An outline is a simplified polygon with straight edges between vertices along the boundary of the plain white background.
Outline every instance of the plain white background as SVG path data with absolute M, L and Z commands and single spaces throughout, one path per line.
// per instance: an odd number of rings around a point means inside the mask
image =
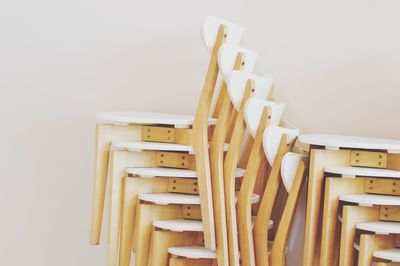
M 171 0 L 167 1 L 45 0 L 1 0 L 0 5 L 0 95 L 1 147 L 0 158 L 1 174 L 0 197 L 0 265 L 62 266 L 81 265 L 105 265 L 105 246 L 93 247 L 88 245 L 95 121 L 94 114 L 99 111 L 127 110 L 165 111 L 179 113 L 193 113 L 206 69 L 208 54 L 202 43 L 200 32 L 203 15 L 214 15 L 237 22 L 246 28 L 243 45 L 259 52 L 260 57 L 256 72 L 272 75 L 276 79 L 275 98 L 287 103 L 286 119 L 306 132 L 318 132 L 394 138 L 400 139 L 400 124 L 397 117 L 400 112 L 400 21 L 398 0 L 347 0 L 325 1 L 309 0 L 219 1 L 211 0 L 195 1 Z

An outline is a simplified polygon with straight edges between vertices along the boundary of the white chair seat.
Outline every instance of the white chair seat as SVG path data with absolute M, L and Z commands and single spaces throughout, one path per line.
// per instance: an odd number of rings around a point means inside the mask
M 204 230 L 202 221 L 195 220 L 191 220 L 180 219 L 176 220 L 164 220 L 154 221 L 152 226 L 162 229 L 177 232 L 191 231 L 192 232 L 201 232 Z
M 193 170 L 173 168 L 157 167 L 150 167 L 146 168 L 142 167 L 129 167 L 125 169 L 128 174 L 136 175 L 144 178 L 165 177 L 177 177 L 184 178 L 193 179 L 197 178 L 197 171 Z M 245 173 L 245 169 L 237 168 L 235 172 L 235 177 L 243 177 Z
M 198 195 L 185 194 L 177 193 L 144 193 L 138 195 L 139 199 L 143 201 L 149 202 L 160 205 L 179 204 L 201 205 L 200 204 L 200 196 Z M 256 194 L 253 194 L 252 198 L 252 202 L 253 204 L 259 202 L 260 198 L 260 196 Z M 236 199 L 237 201 L 237 196 L 238 192 L 236 192 Z
M 160 151 L 164 151 L 183 152 L 194 153 L 193 147 L 192 146 L 170 143 L 155 142 L 133 141 L 112 141 L 111 145 L 111 149 L 114 150 L 125 150 L 138 152 L 150 150 Z
M 202 221 L 194 220 L 178 219 L 176 220 L 161 220 L 155 221 L 153 222 L 153 226 L 158 228 L 175 232 L 182 232 L 186 231 L 197 232 L 202 232 L 203 230 L 203 225 Z M 274 221 L 270 220 L 268 229 L 274 228 L 273 227 L 273 222 Z M 254 223 L 254 217 L 252 217 L 252 223 Z
M 342 176 L 353 177 L 359 176 L 368 177 L 373 177 L 394 178 L 400 178 L 400 171 L 391 170 L 385 169 L 372 168 L 354 167 L 325 167 L 325 172 L 333 174 L 337 174 Z
M 299 136 L 299 141 L 305 144 L 324 146 L 328 148 L 336 149 L 341 148 L 366 149 L 377 150 L 386 150 L 397 153 L 400 152 L 400 141 L 396 140 L 386 139 L 368 138 L 362 137 L 344 136 L 338 135 L 313 134 L 303 134 Z
M 400 223 L 398 222 L 378 221 L 374 222 L 370 222 L 360 223 L 356 225 L 357 230 L 358 229 L 376 233 L 377 234 L 400 234 Z
M 187 246 L 185 247 L 174 247 L 168 248 L 168 252 L 173 255 L 179 256 L 191 259 L 216 259 L 216 252 L 209 249 L 207 249 L 203 246 Z
M 168 253 L 174 255 L 191 259 L 215 259 L 216 257 L 216 252 L 205 248 L 204 246 L 187 246 L 185 247 L 172 247 L 168 249 Z M 269 255 L 272 249 L 273 243 L 272 241 L 268 241 L 268 253 Z M 287 249 L 286 247 L 286 251 L 287 253 Z M 240 254 L 239 252 L 239 256 L 240 258 Z
M 182 152 L 186 152 L 194 155 L 194 151 L 193 146 L 170 143 L 155 142 L 135 141 L 112 141 L 111 146 L 111 150 L 125 150 L 137 152 L 148 151 L 163 151 Z M 224 144 L 224 151 L 227 151 L 229 147 L 229 144 Z
M 394 248 L 396 249 L 392 249 L 376 251 L 372 255 L 376 258 L 388 260 L 394 262 L 400 262 L 400 249 L 398 248 Z
M 172 125 L 176 127 L 188 127 L 193 125 L 194 120 L 194 116 L 186 115 L 172 114 L 164 113 L 142 112 L 100 112 L 95 115 L 96 123 L 111 124 L 125 125 L 132 124 L 153 124 Z M 215 125 L 217 120 L 213 118 L 209 118 L 209 125 Z
M 354 203 L 361 205 L 371 206 L 374 205 L 383 205 L 396 206 L 400 206 L 400 197 L 398 196 L 379 195 L 373 194 L 354 194 L 350 195 L 342 195 L 340 196 L 340 200 L 342 201 Z

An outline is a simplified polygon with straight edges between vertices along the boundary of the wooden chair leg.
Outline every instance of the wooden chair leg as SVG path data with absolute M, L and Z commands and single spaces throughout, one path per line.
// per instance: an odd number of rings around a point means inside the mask
M 158 231 L 153 229 L 151 238 L 151 242 L 149 256 L 149 261 L 148 265 L 153 266 L 168 265 L 168 248 L 178 246 L 190 246 L 198 244 L 198 240 L 199 232 L 180 232 L 162 231 Z
M 122 197 L 121 232 L 119 252 L 119 266 L 129 266 L 131 258 L 131 251 L 134 251 L 135 249 L 132 244 L 133 242 L 133 233 L 136 210 L 136 207 L 138 203 L 137 195 L 140 193 L 159 193 L 168 191 L 168 178 L 152 178 L 152 179 L 133 177 L 126 177 L 123 181 L 123 193 Z
M 364 178 L 326 178 L 324 198 L 324 203 L 322 225 L 322 235 L 321 246 L 320 265 L 324 265 L 329 266 L 334 265 L 334 260 L 335 256 L 339 256 L 337 251 L 335 255 L 335 242 L 336 229 L 338 214 L 339 199 L 340 195 L 349 194 L 355 194 L 364 192 Z
M 384 235 L 366 234 L 362 234 L 360 238 L 359 252 L 358 261 L 358 265 L 361 266 L 367 265 L 371 265 L 373 257 L 373 252 L 378 250 L 394 248 L 395 244 L 395 236 L 393 235 Z
M 355 227 L 357 223 L 379 220 L 379 206 L 370 207 L 360 206 L 343 206 L 342 222 L 341 233 L 340 256 L 340 266 L 347 266 L 354 265 L 354 241 L 356 233 L 356 227 Z
M 154 166 L 154 153 L 148 152 L 142 152 L 140 153 L 124 151 L 112 151 L 110 154 L 110 159 L 108 179 L 109 179 L 109 212 L 108 235 L 108 254 L 107 258 L 108 264 L 106 265 L 113 266 L 118 264 L 118 247 L 120 238 L 121 222 L 121 212 L 122 190 L 122 180 L 126 173 L 126 167 L 131 166 L 143 167 Z
M 150 245 L 151 234 L 153 226 L 152 223 L 156 220 L 181 219 L 183 218 L 182 209 L 182 205 L 170 205 L 164 206 L 160 205 L 146 204 L 141 203 L 136 207 L 136 211 L 134 227 L 134 232 L 133 241 L 136 248 L 135 257 L 135 266 L 147 266 L 148 264 Z
M 110 146 L 110 142 L 113 140 L 121 140 L 131 141 L 140 139 L 140 126 L 135 125 L 123 126 L 111 125 L 97 124 L 96 129 L 95 161 L 93 183 L 92 213 L 91 222 L 91 227 L 90 244 L 94 245 L 98 245 L 100 241 L 100 238 L 102 222 L 106 189 L 108 165 Z
M 325 166 L 349 166 L 350 158 L 350 151 L 346 150 L 331 150 L 313 149 L 311 152 L 308 184 L 307 207 L 305 237 L 303 260 L 303 266 L 314 266 L 314 261 L 318 261 L 317 242 L 318 244 L 318 230 L 320 223 L 319 217 L 320 213 L 322 198 L 322 186 Z

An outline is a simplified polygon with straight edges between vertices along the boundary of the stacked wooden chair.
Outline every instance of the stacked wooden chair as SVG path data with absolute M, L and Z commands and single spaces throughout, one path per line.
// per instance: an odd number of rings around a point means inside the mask
M 203 39 L 211 54 L 207 73 L 194 116 L 132 112 L 97 113 L 96 152 L 91 234 L 91 244 L 99 245 L 106 190 L 108 190 L 107 266 L 130 266 L 132 261 L 137 266 L 195 266 L 199 265 L 220 266 L 285 266 L 290 234 L 304 234 L 303 265 L 400 265 L 400 141 L 327 135 L 305 134 L 299 136 L 299 130 L 282 120 L 285 104 L 272 101 L 272 77 L 252 74 L 257 57 L 256 53 L 238 46 L 244 30 L 236 24 L 214 17 L 206 17 L 203 26 Z M 297 228 L 297 232 L 291 232 L 292 222 L 300 211 L 297 207 L 302 190 L 307 193 L 305 230 Z M 303 249 L 302 245 L 297 244 L 296 249 Z
M 400 198 L 400 142 L 392 140 L 326 135 L 307 134 L 299 137 L 300 141 L 310 145 L 311 154 L 308 190 L 304 260 L 304 265 L 312 265 L 317 262 L 321 265 L 370 265 L 374 263 L 381 265 L 396 265 L 399 261 L 400 250 L 396 249 L 400 246 L 399 230 Z M 322 214 L 322 222 L 318 221 L 318 214 Z M 319 208 L 323 201 L 323 210 Z M 319 250 L 319 254 L 314 253 Z
M 102 216 L 106 183 L 108 178 L 110 199 L 108 233 L 108 265 L 116 265 L 118 261 L 119 245 L 121 237 L 131 238 L 131 235 L 120 235 L 121 229 L 124 225 L 129 227 L 132 213 L 122 216 L 121 209 L 127 209 L 126 205 L 135 205 L 135 200 L 122 200 L 122 194 L 127 195 L 132 187 L 141 192 L 158 192 L 164 189 L 158 179 L 148 180 L 136 178 L 134 182 L 142 182 L 140 188 L 135 185 L 127 185 L 133 178 L 126 177 L 127 167 L 172 167 L 189 170 L 184 173 L 180 172 L 177 177 L 188 176 L 197 180 L 197 189 L 201 195 L 201 216 L 203 221 L 205 246 L 211 249 L 215 249 L 215 238 L 210 171 L 209 167 L 208 142 L 209 126 L 216 123 L 216 119 L 209 116 L 211 103 L 219 72 L 228 73 L 234 68 L 250 72 L 254 65 L 256 54 L 235 46 L 240 40 L 243 32 L 242 28 L 234 24 L 212 17 L 207 17 L 203 26 L 203 35 L 206 45 L 211 51 L 211 58 L 195 117 L 165 114 L 143 113 L 102 113 L 97 115 L 96 160 L 94 187 L 91 244 L 99 243 Z M 143 173 L 135 173 L 131 175 L 152 176 L 150 175 L 174 177 L 175 172 L 160 173 L 160 169 L 142 169 Z M 222 84 L 213 117 L 218 118 L 222 102 L 226 97 L 226 90 Z M 223 55 L 223 66 L 219 67 L 218 62 L 218 56 L 223 43 L 231 44 Z M 173 182 L 172 178 L 163 178 L 159 180 Z M 124 224 L 124 220 L 128 220 L 128 224 Z

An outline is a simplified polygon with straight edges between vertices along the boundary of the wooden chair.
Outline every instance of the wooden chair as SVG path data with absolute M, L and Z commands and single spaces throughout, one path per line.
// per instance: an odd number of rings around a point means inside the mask
M 325 184 L 324 203 L 321 244 L 321 263 L 325 263 L 328 265 L 335 265 L 335 259 L 339 258 L 340 236 L 340 230 L 337 229 L 339 210 L 339 197 L 355 193 L 365 193 L 396 194 L 392 190 L 396 190 L 396 185 L 400 186 L 400 171 L 387 170 L 387 169 L 355 167 L 337 167 L 333 166 L 325 168 L 325 173 L 326 179 Z M 342 263 L 348 265 L 352 265 L 353 257 L 349 252 L 348 247 L 343 247 L 343 251 L 341 255 Z M 347 230 L 342 241 L 346 241 L 353 238 L 355 234 L 355 230 L 353 227 L 350 234 Z M 342 209 L 346 201 L 341 201 L 341 207 Z M 366 218 L 359 217 L 360 221 Z M 347 246 L 353 245 L 348 242 Z
M 328 135 L 306 134 L 298 136 L 301 143 L 310 145 L 310 161 L 308 187 L 307 210 L 304 248 L 303 265 L 313 265 L 314 261 L 319 262 L 324 265 L 330 265 L 331 262 L 325 257 L 320 256 L 319 251 L 321 226 L 321 221 L 319 220 L 321 208 L 321 202 L 323 202 L 323 192 L 322 187 L 324 179 L 324 170 L 328 167 L 347 167 L 351 166 L 356 167 L 373 167 L 394 170 L 400 170 L 400 141 L 355 137 Z M 352 206 L 347 206 L 343 208 L 343 215 L 345 215 L 345 208 Z M 326 261 L 328 264 L 323 264 Z
M 201 236 L 203 232 L 202 220 L 195 221 L 186 219 L 180 220 L 174 220 L 154 221 L 149 258 L 149 265 L 168 265 L 168 249 L 173 257 L 180 257 L 180 261 L 185 259 L 189 260 L 194 259 L 207 261 L 210 265 L 215 258 L 218 265 L 229 265 L 228 256 L 227 234 L 225 210 L 225 206 L 223 176 L 223 165 L 226 135 L 231 123 L 243 123 L 245 102 L 251 97 L 265 99 L 269 96 L 272 86 L 272 78 L 266 77 L 258 76 L 239 71 L 233 71 L 228 78 L 228 92 L 232 105 L 224 104 L 210 144 L 210 164 L 212 179 L 214 207 L 216 225 L 217 247 L 215 252 L 211 252 L 203 247 L 201 241 L 191 244 L 186 241 Z M 236 112 L 236 120 L 229 122 L 229 118 Z M 173 258 L 171 265 L 176 264 L 179 258 Z M 253 196 L 252 201 L 256 202 L 259 197 Z M 238 177 L 243 176 L 244 170 L 241 173 L 234 176 Z M 186 234 L 178 233 L 175 231 L 184 232 Z M 193 232 L 191 237 L 189 232 Z
M 123 184 L 124 189 L 123 202 L 125 203 L 122 208 L 122 225 L 120 251 L 120 265 L 129 265 L 131 245 L 136 254 L 135 259 L 136 265 L 147 265 L 150 246 L 145 240 L 150 239 L 152 223 L 154 220 L 165 219 L 182 219 L 182 209 L 187 207 L 179 204 L 186 202 L 175 201 L 176 195 L 168 193 L 185 193 L 200 194 L 200 196 L 196 195 L 191 195 L 197 199 L 192 205 L 192 210 L 198 210 L 200 202 L 202 211 L 197 213 L 201 213 L 202 217 L 204 237 L 211 233 L 206 230 L 214 226 L 214 222 L 205 222 L 203 212 L 209 210 L 213 209 L 211 178 L 211 172 L 207 173 L 208 181 L 206 185 L 209 190 L 202 192 L 201 190 L 199 176 L 200 178 L 199 168 L 194 166 L 199 164 L 199 154 L 195 144 L 193 147 L 196 153 L 192 158 L 192 162 L 184 165 L 192 165 L 193 170 L 190 172 L 177 169 L 173 170 L 175 172 L 180 171 L 180 174 L 171 175 L 171 169 L 165 170 L 164 166 L 168 159 L 168 153 L 164 152 L 155 160 L 159 162 L 156 177 L 168 178 L 168 185 L 165 181 L 161 189 L 152 192 L 164 192 L 167 194 L 143 194 L 150 191 L 144 187 L 144 191 L 137 184 L 143 181 L 135 180 L 149 175 L 145 171 L 155 171 L 154 168 L 147 169 L 132 167 L 128 168 L 128 173 L 136 177 L 133 178 L 126 178 Z M 254 52 L 236 46 L 228 45 L 224 45 L 220 48 L 219 55 L 219 65 L 232 68 L 242 66 L 245 71 L 250 71 L 254 65 L 256 55 Z M 159 211 L 159 207 L 152 207 L 150 206 L 159 203 L 173 205 L 176 210 L 181 210 L 179 215 L 172 211 L 167 212 Z M 221 111 L 230 106 L 228 92 L 225 91 L 223 100 L 220 107 Z M 209 172 L 208 145 L 208 139 L 205 139 L 207 146 L 203 147 L 204 154 L 207 158 L 203 162 Z M 187 155 L 183 153 L 178 153 L 178 162 L 167 167 L 183 168 L 180 161 Z M 134 214 L 138 192 L 143 193 L 137 198 L 144 203 L 137 206 L 137 215 Z M 214 251 L 216 246 L 214 237 L 212 245 L 208 245 L 206 240 L 204 246 Z M 153 214 L 143 218 L 142 214 L 144 208 Z M 218 120 L 222 122 L 227 121 L 227 116 L 220 116 Z M 160 183 L 156 179 L 152 183 L 159 187 Z M 190 195 L 181 195 L 186 200 Z M 201 203 L 204 198 L 208 198 L 206 203 Z M 239 169 L 235 175 L 242 175 Z M 202 206 L 207 203 L 207 210 Z M 197 140 L 201 133 L 195 135 Z M 140 244 L 144 241 L 147 244 Z M 226 85 L 222 88 L 226 90 Z M 211 236 L 215 236 L 214 231 Z
M 195 117 L 190 116 L 160 113 L 132 112 L 108 112 L 96 114 L 96 150 L 95 169 L 93 187 L 93 194 L 92 217 L 90 243 L 94 245 L 99 244 L 100 238 L 102 220 L 108 168 L 110 145 L 111 140 L 130 141 L 146 140 L 155 141 L 161 141 L 171 143 L 186 144 L 188 139 L 190 140 L 192 133 L 189 128 L 193 127 Z M 206 17 L 203 26 L 203 38 L 206 46 L 212 53 L 203 91 L 210 91 L 214 88 L 218 73 L 217 58 L 219 47 L 223 43 L 239 44 L 244 30 L 239 26 L 230 22 L 214 17 Z M 163 127 L 156 126 L 145 129 L 145 125 L 162 125 Z M 142 134 L 144 130 L 150 129 L 151 134 Z M 215 119 L 210 119 L 209 124 L 216 124 Z
M 115 161 L 117 166 L 136 166 L 149 167 L 158 165 L 173 167 L 177 164 L 184 168 L 194 168 L 194 155 L 182 156 L 181 151 L 196 150 L 200 158 L 207 155 L 208 147 L 202 146 L 203 141 L 208 138 L 209 110 L 219 69 L 217 61 L 220 46 L 225 40 L 229 40 L 230 33 L 234 35 L 241 31 L 239 27 L 224 21 L 213 18 L 207 18 L 205 24 L 205 40 L 208 47 L 210 36 L 214 34 L 215 45 L 210 47 L 213 51 L 209 67 L 195 119 L 191 118 L 193 126 L 181 124 L 182 120 L 174 120 L 175 128 L 169 122 L 170 116 L 161 114 L 150 114 L 150 119 L 141 113 L 136 113 L 135 122 L 141 125 L 136 125 L 135 135 L 142 138 L 134 142 L 122 142 L 112 143 L 112 151 L 110 155 L 114 160 L 110 160 L 109 173 L 118 174 L 116 179 L 114 175 L 109 176 L 110 206 L 108 242 L 108 259 L 109 265 L 115 265 L 117 261 L 120 226 L 121 208 L 121 168 L 111 166 Z M 255 54 L 249 52 L 246 60 L 247 66 L 239 59 L 235 61 L 236 55 L 230 54 L 233 58 L 224 63 L 224 67 L 232 68 L 235 64 L 244 70 L 251 70 L 254 65 Z M 215 241 L 213 237 L 213 213 L 211 209 L 202 213 L 208 216 L 205 228 L 206 232 L 205 239 L 207 245 L 215 246 Z M 202 172 L 199 179 L 199 190 L 207 190 L 209 181 L 206 164 L 207 158 L 195 163 Z M 140 155 L 128 151 L 146 150 L 150 151 Z M 201 205 L 211 206 L 207 197 Z M 165 156 L 163 160 L 159 160 L 156 156 Z M 222 73 L 228 72 L 228 70 L 220 68 Z M 217 109 L 213 114 L 218 117 Z M 124 153 L 116 155 L 122 149 Z M 176 153 L 163 152 L 172 150 Z M 224 95 L 220 93 L 218 100 Z M 156 142 L 149 145 L 149 141 Z M 210 194 L 212 191 L 203 191 Z M 204 139 L 200 143 L 200 137 Z M 118 158 L 123 161 L 117 162 Z M 148 123 L 152 125 L 142 125 Z M 98 198 L 93 202 L 98 202 Z M 145 159 L 141 158 L 147 155 Z
M 238 214 L 237 218 L 238 222 L 239 242 L 242 266 L 256 265 L 253 241 L 252 208 L 251 207 L 251 195 L 255 188 L 257 175 L 262 164 L 262 160 L 266 158 L 271 169 L 267 184 L 271 185 L 270 180 L 275 179 L 278 185 L 279 172 L 281 165 L 281 161 L 284 154 L 290 151 L 298 135 L 299 131 L 294 128 L 287 128 L 276 126 L 271 126 L 262 131 L 258 131 L 255 137 L 249 159 L 249 163 L 240 188 L 240 192 L 238 198 Z M 259 211 L 263 217 L 257 216 L 255 223 L 255 231 L 266 231 L 270 222 L 271 214 L 265 209 L 267 201 L 273 205 L 275 196 L 273 194 L 264 196 L 259 208 Z M 261 235 L 266 236 L 267 232 L 260 232 L 260 237 L 256 236 L 254 244 L 260 245 Z M 260 250 L 265 250 L 261 253 L 268 259 L 264 243 L 261 247 L 256 247 Z M 260 263 L 262 254 L 259 254 L 257 266 Z M 265 236 L 265 244 L 268 244 L 268 240 Z M 264 156 L 262 146 L 264 146 Z

